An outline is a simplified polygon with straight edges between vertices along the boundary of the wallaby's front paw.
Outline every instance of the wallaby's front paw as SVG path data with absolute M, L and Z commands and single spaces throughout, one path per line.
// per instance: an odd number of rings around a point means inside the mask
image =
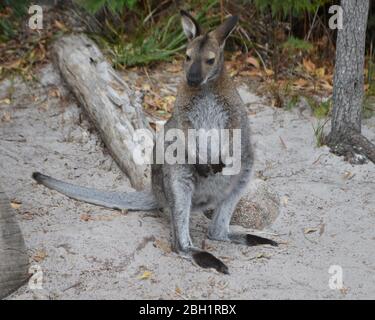
M 218 164 L 197 164 L 195 165 L 197 172 L 200 176 L 207 177 L 211 174 L 215 174 L 221 172 L 225 166 L 225 164 L 220 161 L 220 163 Z
M 222 171 L 225 166 L 225 164 L 220 161 L 220 163 L 218 164 L 213 164 L 211 165 L 212 169 L 215 174 L 219 172 L 223 172 Z
M 197 171 L 197 172 L 200 176 L 207 177 L 210 173 L 211 169 L 209 165 L 207 164 L 196 164 L 195 167 Z
M 192 253 L 192 257 L 196 264 L 197 263 L 200 267 L 205 268 L 213 268 L 219 272 L 225 274 L 229 274 L 229 271 L 227 266 L 220 260 L 213 255 L 208 252 L 204 251 L 198 251 Z

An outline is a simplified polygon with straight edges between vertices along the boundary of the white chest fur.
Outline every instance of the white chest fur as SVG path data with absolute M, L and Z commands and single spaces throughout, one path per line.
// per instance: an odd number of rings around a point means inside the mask
M 189 113 L 189 119 L 195 129 L 203 128 L 204 129 L 222 128 L 226 128 L 228 117 L 227 112 L 217 96 L 211 93 L 202 95 L 201 97 L 195 97 L 193 101 L 194 103 L 190 112 Z

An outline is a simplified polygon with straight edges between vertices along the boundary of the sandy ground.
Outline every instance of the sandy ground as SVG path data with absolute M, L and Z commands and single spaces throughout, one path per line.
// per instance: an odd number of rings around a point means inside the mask
M 31 264 L 40 268 L 42 289 L 33 289 L 26 285 L 10 296 L 9 299 L 202 299 L 224 298 L 229 299 L 375 299 L 375 293 L 375 168 L 372 163 L 354 167 L 331 154 L 326 147 L 317 148 L 312 126 L 317 120 L 313 119 L 307 110 L 297 108 L 290 112 L 267 107 L 261 98 L 254 96 L 243 85 L 239 91 L 248 104 L 256 155 L 254 175 L 269 182 L 281 197 L 282 207 L 278 219 L 266 231 L 271 237 L 284 243 L 278 247 L 248 247 L 206 240 L 209 251 L 226 261 L 231 273 L 228 277 L 211 270 L 202 270 L 169 250 L 169 225 L 155 213 L 138 212 L 122 213 L 77 202 L 34 183 L 30 176 L 36 170 L 76 183 L 104 189 L 130 191 L 129 181 L 120 171 L 106 152 L 98 138 L 50 65 L 37 74 L 39 84 L 24 84 L 18 80 L 13 83 L 6 81 L 0 84 L 0 100 L 12 94 L 11 104 L 0 103 L 0 116 L 4 118 L 0 125 L 0 179 L 3 187 L 11 199 L 21 202 L 17 214 L 29 252 Z M 204 216 L 194 217 L 191 228 L 194 241 L 200 245 L 205 234 L 208 220 Z M 329 289 L 330 265 L 340 265 L 343 271 L 343 287 L 339 290 Z M 364 121 L 363 131 L 365 135 L 375 141 L 375 118 Z

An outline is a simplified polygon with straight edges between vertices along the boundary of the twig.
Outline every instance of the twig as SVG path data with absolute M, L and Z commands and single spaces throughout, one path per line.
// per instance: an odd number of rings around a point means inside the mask
M 184 300 L 189 300 L 181 294 L 174 290 L 172 290 L 170 291 L 177 295 Z
M 317 244 L 318 244 L 318 242 L 314 240 L 312 240 L 307 237 L 306 236 L 305 231 L 304 233 L 304 229 L 302 229 L 302 233 L 305 239 L 312 243 Z
M 310 37 L 315 24 L 315 23 L 319 9 L 319 6 L 316 10 L 313 20 L 308 33 L 306 38 L 304 39 L 307 41 L 308 41 Z
M 81 281 L 78 282 L 73 284 L 62 290 L 64 292 L 68 290 L 76 287 L 80 285 L 81 283 Z
M 151 85 L 151 86 L 152 91 L 156 91 L 154 89 L 154 85 L 152 80 L 149 75 L 146 68 L 144 67 L 143 69 Z
M 316 160 L 311 164 L 314 165 L 317 163 L 318 163 L 318 162 L 323 155 L 327 155 L 323 153 L 321 154 L 320 154 Z
M 284 149 L 287 150 L 287 147 L 285 143 L 281 137 L 280 135 L 279 138 Z

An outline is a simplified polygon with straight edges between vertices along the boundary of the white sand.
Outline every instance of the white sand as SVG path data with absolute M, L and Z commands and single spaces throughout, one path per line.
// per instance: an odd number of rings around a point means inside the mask
M 167 222 L 152 213 L 132 212 L 127 215 L 74 201 L 34 183 L 30 176 L 36 170 L 83 185 L 112 190 L 130 191 L 128 179 L 123 175 L 103 148 L 98 136 L 86 121 L 79 125 L 79 109 L 49 65 L 40 76 L 42 85 L 32 86 L 16 82 L 14 98 L 9 106 L 0 104 L 0 114 L 11 111 L 11 121 L 0 123 L 0 174 L 1 184 L 11 199 L 16 199 L 22 202 L 18 215 L 30 256 L 42 256 L 41 261 L 32 263 L 40 266 L 43 273 L 42 290 L 33 290 L 26 285 L 10 296 L 9 299 L 145 299 L 216 298 L 239 299 L 354 298 L 375 299 L 375 167 L 372 163 L 354 167 L 329 152 L 326 147 L 317 149 L 312 127 L 315 120 L 305 112 L 279 110 L 265 106 L 260 98 L 241 90 L 245 100 L 250 99 L 250 118 L 257 157 L 254 173 L 264 177 L 280 195 L 283 203 L 279 217 L 267 231 L 279 235 L 272 238 L 286 242 L 279 247 L 248 247 L 206 240 L 208 250 L 225 261 L 232 272 L 228 277 L 211 270 L 200 269 L 188 261 L 169 251 L 169 228 Z M 328 272 L 330 265 L 340 265 L 343 271 L 343 290 L 331 290 L 328 285 L 330 276 Z M 191 228 L 194 241 L 200 245 L 206 232 L 207 218 L 194 216 Z M 364 120 L 363 131 L 365 135 L 375 141 L 375 119 Z M 0 84 L 0 101 L 8 93 L 9 81 Z M 59 86 L 63 100 L 52 96 L 55 84 Z M 143 280 L 139 279 L 145 271 L 150 271 L 150 277 Z M 312 228 L 312 233 L 305 234 L 306 228 Z M 40 98 L 34 103 L 32 95 Z

